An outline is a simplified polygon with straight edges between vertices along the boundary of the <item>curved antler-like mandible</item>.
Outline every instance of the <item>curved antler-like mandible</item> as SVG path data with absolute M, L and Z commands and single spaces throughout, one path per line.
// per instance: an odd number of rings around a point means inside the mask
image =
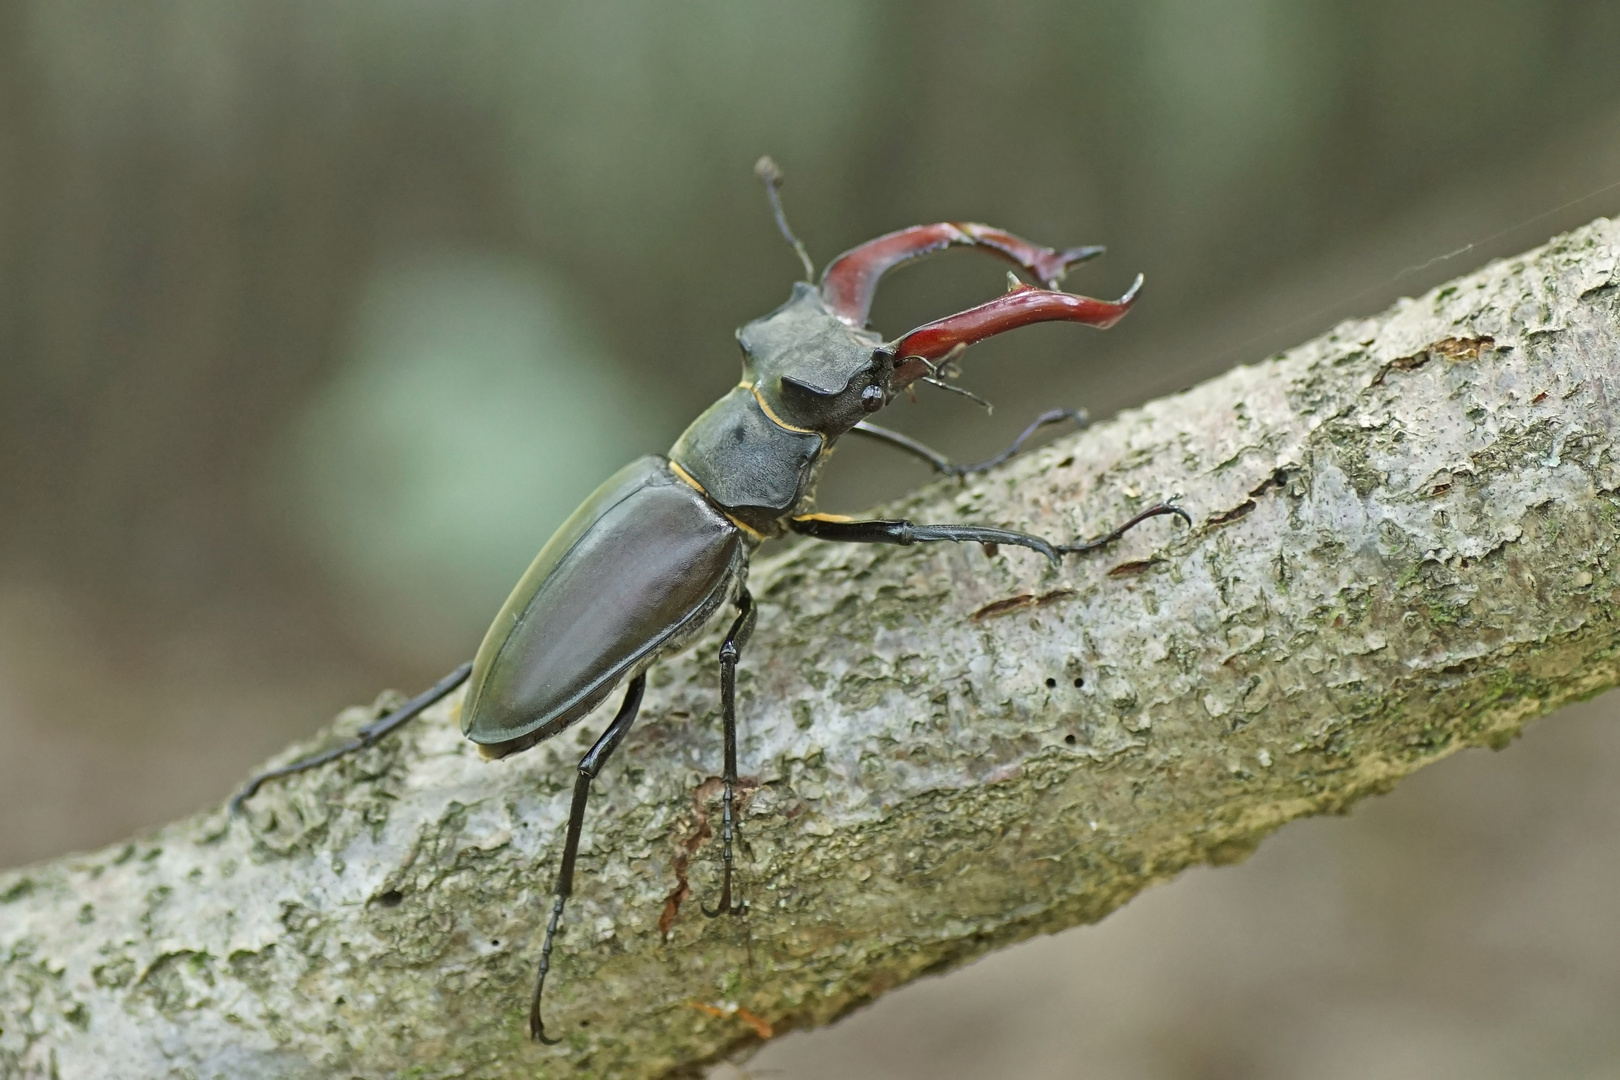
M 1032 273 L 1049 288 L 1055 288 L 1071 265 L 1104 253 L 1104 247 L 1095 246 L 1058 250 L 1039 246 L 1004 231 L 983 224 L 947 222 L 914 227 L 887 234 L 848 251 L 829 264 L 822 275 L 821 295 L 834 314 L 855 325 L 865 325 L 878 280 L 889 270 L 902 263 L 954 246 L 977 246 Z
M 1143 280 L 1140 274 L 1129 290 L 1118 301 L 1110 302 L 1019 283 L 999 298 L 912 330 L 895 343 L 897 361 L 890 387 L 900 389 L 936 370 L 938 363 L 954 352 L 996 334 L 1034 323 L 1055 320 L 1078 322 L 1106 330 L 1130 311 Z

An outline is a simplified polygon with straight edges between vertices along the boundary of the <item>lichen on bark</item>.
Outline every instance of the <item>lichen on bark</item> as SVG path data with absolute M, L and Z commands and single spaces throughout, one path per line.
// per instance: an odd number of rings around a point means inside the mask
M 690 1071 L 790 1028 L 820 1025 L 894 987 L 1015 940 L 1099 918 L 1145 887 L 1197 862 L 1237 860 L 1288 819 L 1343 807 L 1466 745 L 1503 745 L 1532 717 L 1617 683 L 1614 549 L 1620 526 L 1612 371 L 1620 351 L 1620 224 L 1602 220 L 1537 250 L 1052 445 L 969 484 L 936 483 L 884 513 L 1020 527 L 1063 538 L 1092 534 L 1162 498 L 1188 508 L 1194 528 L 1153 520 L 1104 553 L 1051 568 L 1029 551 L 803 545 L 755 563 L 760 626 L 739 674 L 744 800 L 740 870 L 747 917 L 705 920 L 696 907 L 716 894 L 719 734 L 713 635 L 655 671 L 641 721 L 598 784 L 548 1011 L 563 1046 L 530 1045 L 523 1021 L 576 758 L 602 720 L 501 763 L 484 763 L 457 734 L 452 700 L 393 739 L 336 766 L 264 789 L 240 820 L 215 809 L 116 847 L 0 874 L 0 1074 L 6 1077 L 657 1076 Z M 356 708 L 334 724 L 349 731 L 373 713 Z

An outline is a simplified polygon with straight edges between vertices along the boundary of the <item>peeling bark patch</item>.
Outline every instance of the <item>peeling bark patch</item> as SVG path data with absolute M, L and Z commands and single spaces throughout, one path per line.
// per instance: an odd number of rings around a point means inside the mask
M 1251 499 L 1256 499 L 1274 489 L 1281 489 L 1287 484 L 1289 477 L 1289 469 L 1285 467 L 1279 467 L 1268 477 L 1248 493 Z
M 1016 611 L 1043 606 L 1076 596 L 1074 589 L 1060 588 L 1043 594 L 1022 594 L 991 602 L 970 614 L 970 621 L 979 622 Z
M 772 1024 L 748 1009 L 733 1002 L 727 1002 L 716 1005 L 696 1001 L 692 1001 L 687 1004 L 692 1008 L 718 1019 L 735 1018 L 750 1026 L 762 1041 L 772 1039 L 774 1033 Z
M 1324 445 L 1326 455 L 1350 483 L 1359 498 L 1364 499 L 1387 482 L 1388 474 L 1376 464 L 1383 458 L 1379 451 L 1380 431 L 1376 428 L 1366 428 L 1356 421 L 1346 418 L 1338 418 L 1323 424 L 1313 435 L 1313 439 Z
M 1436 357 L 1452 362 L 1476 361 L 1483 351 L 1494 347 L 1494 338 L 1488 335 L 1476 337 L 1448 337 L 1435 342 L 1414 354 L 1397 358 L 1386 363 L 1374 378 L 1371 385 L 1381 385 L 1392 371 L 1408 371 L 1420 368 Z
M 1494 347 L 1494 338 L 1485 334 L 1484 336 L 1464 338 L 1448 337 L 1430 346 L 1428 352 L 1449 361 L 1456 362 L 1477 360 L 1484 350 Z
M 690 856 L 682 852 L 675 860 L 676 885 L 665 898 L 663 907 L 657 924 L 661 938 L 666 941 L 679 913 L 680 907 L 690 896 L 690 889 L 686 874 Z
M 1231 509 L 1211 516 L 1206 521 L 1206 526 L 1218 527 L 1238 520 L 1253 512 L 1258 506 L 1258 499 L 1273 490 L 1282 489 L 1288 483 L 1289 473 L 1287 468 L 1279 467 L 1248 492 L 1248 498 Z
M 705 802 L 722 790 L 723 780 L 711 777 L 697 786 L 692 793 L 693 816 L 694 825 L 685 838 L 679 842 L 673 863 L 676 879 L 675 887 L 666 895 L 657 925 L 661 938 L 667 941 L 669 933 L 678 917 L 681 906 L 691 895 L 687 873 L 692 857 L 712 834 Z
M 134 990 L 158 1012 L 166 1015 L 210 1005 L 216 983 L 212 967 L 212 959 L 207 953 L 191 950 L 178 950 L 160 955 L 137 981 Z
M 1257 503 L 1251 497 L 1229 511 L 1212 516 L 1207 521 L 1207 525 L 1218 526 L 1230 523 L 1246 516 L 1257 508 Z

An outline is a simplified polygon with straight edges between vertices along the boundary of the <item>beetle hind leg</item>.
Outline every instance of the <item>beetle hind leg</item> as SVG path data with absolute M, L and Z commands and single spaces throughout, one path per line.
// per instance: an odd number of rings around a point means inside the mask
M 716 909 L 702 908 L 704 915 L 713 918 L 725 914 L 739 915 L 745 910 L 745 905 L 732 905 L 732 891 L 734 867 L 735 809 L 735 789 L 737 782 L 737 741 L 735 695 L 735 673 L 740 656 L 755 627 L 756 615 L 751 595 L 745 587 L 736 601 L 739 612 L 719 650 L 724 748 L 722 843 L 722 885 L 720 901 Z
M 470 674 L 473 664 L 469 662 L 461 665 L 429 689 L 391 712 L 365 725 L 352 737 L 339 745 L 291 763 L 254 775 L 230 801 L 228 810 L 233 814 L 238 813 L 245 801 L 253 796 L 265 782 L 304 772 L 370 746 L 411 720 L 458 688 Z
M 571 893 L 574 872 L 591 782 L 627 734 L 638 713 L 645 688 L 646 678 L 644 672 L 631 681 L 619 710 L 610 724 L 580 761 L 566 829 L 564 848 L 553 892 L 553 905 L 543 941 L 538 971 L 529 1017 L 530 1038 L 552 1046 L 562 1040 L 546 1036 L 541 1011 L 543 990 L 549 969 L 554 940 L 561 925 L 566 902 Z

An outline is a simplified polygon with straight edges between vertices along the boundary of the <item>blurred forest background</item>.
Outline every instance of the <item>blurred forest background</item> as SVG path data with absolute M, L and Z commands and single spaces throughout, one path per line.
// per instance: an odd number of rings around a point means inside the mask
M 225 797 L 254 762 L 386 686 L 417 689 L 471 653 L 495 608 L 547 534 L 594 485 L 632 455 L 660 450 L 738 374 L 732 328 L 784 300 L 799 267 L 776 233 L 750 166 L 768 151 L 787 169 L 786 209 L 818 263 L 877 233 L 935 219 L 983 220 L 1055 246 L 1105 242 L 1111 253 L 1070 276 L 1070 289 L 1112 298 L 1145 271 L 1144 299 L 1112 332 L 1037 326 L 975 348 L 962 381 L 995 402 L 995 414 L 932 392 L 885 419 L 964 458 L 1000 447 L 1039 408 L 1083 404 L 1099 417 L 1273 352 L 1620 206 L 1620 20 L 1614 0 L 1141 0 L 735 3 L 304 0 L 124 4 L 2 0 L 0 21 L 0 865 L 93 846 Z M 755 1075 L 810 1077 L 1620 1077 L 1619 737 L 1613 696 L 1566 712 L 1502 755 L 1465 754 L 1342 819 L 1293 825 L 1241 868 L 1195 871 L 1108 919 L 902 991 L 834 1028 L 777 1042 L 749 1066 Z M 891 335 L 1000 292 L 1003 265 L 959 253 L 898 274 L 880 294 L 873 321 Z M 926 480 L 925 469 L 880 447 L 849 446 L 834 461 L 821 501 L 830 510 L 866 507 Z

